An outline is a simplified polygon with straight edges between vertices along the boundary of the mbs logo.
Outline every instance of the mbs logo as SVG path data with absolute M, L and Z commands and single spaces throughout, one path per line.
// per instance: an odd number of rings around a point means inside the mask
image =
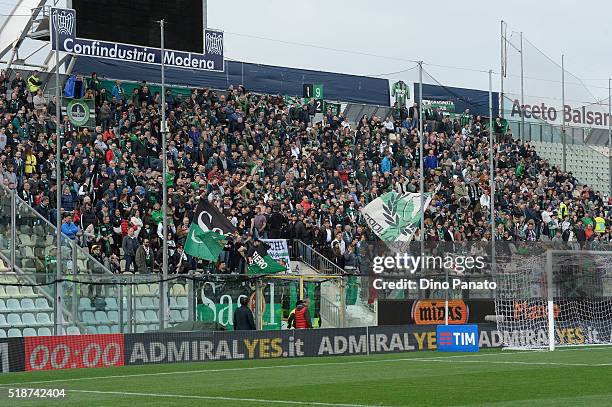
M 412 317 L 416 325 L 425 325 L 445 323 L 445 300 L 418 300 L 413 303 L 412 310 Z M 468 321 L 469 311 L 468 307 L 463 300 L 448 300 L 448 324 L 464 324 Z

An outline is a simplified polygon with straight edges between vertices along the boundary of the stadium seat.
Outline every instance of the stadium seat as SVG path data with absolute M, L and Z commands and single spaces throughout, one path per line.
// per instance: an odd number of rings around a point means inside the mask
M 148 326 L 148 330 L 151 331 L 155 331 L 159 330 L 159 324 L 151 324 L 149 325 Z
M 36 329 L 28 327 L 26 328 L 24 328 L 22 333 L 24 337 L 35 336 L 37 336 L 37 332 Z
M 182 310 L 181 313 L 183 320 L 186 321 L 188 320 L 188 310 Z
M 7 323 L 6 318 L 4 314 L 0 313 L 0 327 L 8 327 L 11 326 Z
M 105 311 L 95 311 L 95 318 L 98 323 L 103 324 L 107 324 L 110 322 L 107 315 Z
M 20 298 L 22 298 L 22 296 L 17 286 L 6 286 L 5 289 L 6 293 L 6 297 L 15 299 Z
M 12 329 L 9 329 L 7 337 L 10 338 L 18 337 L 22 337 L 22 333 L 20 329 L 14 328 L 10 328 Z
M 0 298 L 5 298 L 7 297 L 6 293 L 5 288 L 4 286 L 0 286 Z
M 159 284 L 149 284 L 149 289 L 150 295 L 155 296 L 157 296 L 159 293 Z
M 170 311 L 170 321 L 173 322 L 177 322 L 182 321 L 182 317 L 180 311 L 175 309 L 174 309 Z
M 171 309 L 174 308 L 179 308 L 178 304 L 177 303 L 177 297 L 173 297 L 171 296 L 169 300 L 169 306 Z
M 37 294 L 35 294 L 32 287 L 26 286 L 28 287 L 21 287 L 20 291 L 22 296 L 31 298 L 33 297 L 37 297 Z
M 134 314 L 135 316 L 135 320 L 137 323 L 141 323 L 146 322 L 144 311 L 140 310 L 136 310 Z
M 6 319 L 6 320 L 9 326 L 22 326 L 22 323 L 21 318 L 19 314 L 11 313 L 10 315 L 9 313 Z
M 21 307 L 19 299 L 11 298 L 6 300 L 6 308 L 8 311 L 15 312 L 19 312 L 21 311 Z
M 118 306 L 116 298 L 112 297 L 108 297 L 110 298 L 106 298 L 107 309 L 110 310 L 118 310 Z
M 4 300 L 5 299 L 0 299 L 0 312 L 2 312 L 6 310 L 6 304 Z
M 174 296 L 185 296 L 186 294 L 186 290 L 184 285 L 182 284 L 174 284 L 172 287 L 171 291 L 171 295 Z
M 114 322 L 115 323 L 119 322 L 119 316 L 118 311 L 109 311 L 107 315 L 110 322 Z
M 136 294 L 139 296 L 149 296 L 150 294 L 149 288 L 148 285 L 142 284 L 136 286 Z
M 84 311 L 82 314 L 82 321 L 86 324 L 91 324 L 89 325 L 95 324 L 96 320 L 93 312 L 89 311 Z
M 79 310 L 86 311 L 86 310 L 89 311 L 94 309 L 91 306 L 91 300 L 88 298 L 80 298 L 79 301 Z
M 19 280 L 16 274 L 15 273 L 8 272 L 0 274 L 1 280 L 3 282 L 8 284 L 13 283 L 18 283 Z
M 88 325 L 87 327 L 86 325 L 86 330 L 87 334 L 97 334 L 97 328 L 94 326 Z
M 35 306 L 38 311 L 49 311 L 53 310 L 53 308 L 49 306 L 49 304 L 46 298 L 40 298 L 40 297 L 35 299 Z
M 35 305 L 32 299 L 30 298 L 24 298 L 23 300 L 22 298 L 20 305 L 21 305 L 21 309 L 25 311 L 26 310 L 32 310 L 36 309 Z
M 33 313 L 24 313 L 21 315 L 22 323 L 25 326 L 34 326 L 38 325 L 38 323 Z
M 48 313 L 38 313 L 36 317 L 39 325 L 53 325 L 53 323 Z
M 69 326 L 68 328 L 67 326 L 66 333 L 68 335 L 79 335 L 81 334 L 79 328 L 76 326 Z
M 52 336 L 52 332 L 51 331 L 48 327 L 42 327 L 38 329 L 38 336 Z
M 6 338 L 7 336 L 6 331 L 4 329 L 0 329 L 0 338 Z
M 109 326 L 103 325 L 99 326 L 98 327 L 98 334 L 111 334 Z
M 156 312 L 152 310 L 148 310 L 146 311 L 145 312 L 145 321 L 150 322 L 154 322 L 159 320 L 159 319 Z
M 188 307 L 188 302 L 186 297 L 178 297 L 177 300 L 177 304 L 178 308 L 185 309 Z
M 140 307 L 138 308 L 145 309 L 154 309 L 155 307 L 154 308 L 152 297 L 144 297 L 140 299 Z
M 120 333 L 119 326 L 120 325 L 113 325 L 110 327 L 111 333 Z

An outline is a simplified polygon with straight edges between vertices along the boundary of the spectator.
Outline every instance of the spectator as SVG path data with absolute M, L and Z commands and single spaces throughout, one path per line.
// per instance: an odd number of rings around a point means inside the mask
M 135 265 L 137 270 L 141 273 L 152 273 L 154 266 L 154 259 L 155 257 L 149 243 L 149 239 L 144 238 L 142 245 L 138 246 L 135 253 Z
M 240 299 L 240 306 L 235 311 L 233 317 L 233 326 L 234 330 L 238 331 L 245 330 L 255 330 L 256 328 L 252 311 L 250 310 L 248 298 L 243 295 Z
M 122 245 L 123 253 L 125 260 L 125 266 L 123 271 L 124 273 L 129 272 L 133 264 L 135 272 L 139 271 L 135 262 L 136 251 L 139 245 L 137 240 L 134 234 L 134 229 L 130 227 L 127 232 L 127 235 L 123 238 Z
M 38 114 L 39 114 L 43 113 L 43 109 L 47 106 L 48 103 L 46 99 L 43 94 L 42 90 L 38 89 L 32 100 L 34 108 Z
M 68 216 L 65 216 L 61 226 L 61 230 L 62 234 L 72 240 L 75 240 L 78 232 L 78 228 L 74 222 L 71 215 L 66 215 Z
M 240 231 L 226 249 L 224 272 L 240 271 L 246 261 L 242 254 L 255 238 L 299 238 L 340 263 L 351 265 L 350 255 L 345 255 L 358 236 L 368 242 L 374 237 L 359 209 L 391 189 L 404 193 L 419 192 L 419 160 L 418 105 L 414 104 L 408 112 L 385 118 L 363 116 L 354 127 L 343 114 L 327 114 L 322 122 L 312 122 L 310 108 L 299 100 L 251 93 L 242 87 L 230 87 L 225 95 L 210 89 L 193 89 L 188 97 L 167 97 L 168 151 L 168 178 L 161 177 L 160 101 L 144 82 L 127 98 L 122 83 L 94 85 L 99 125 L 91 131 L 73 126 L 66 116 L 60 117 L 66 132 L 58 169 L 54 153 L 57 138 L 54 99 L 40 109 L 28 103 L 29 87 L 18 74 L 7 94 L 0 94 L 0 174 L 5 184 L 13 184 L 21 196 L 27 196 L 40 213 L 56 216 L 55 175 L 62 173 L 61 207 L 70 211 L 89 248 L 98 243 L 105 264 L 114 265 L 121 254 L 124 238 L 133 229 L 135 243 L 148 239 L 158 265 L 162 242 L 162 182 L 168 186 L 170 272 L 185 271 L 197 264 L 182 251 L 185 240 L 184 218 L 190 219 L 201 198 L 211 201 Z M 611 241 L 610 211 L 601 195 L 588 186 L 583 188 L 572 174 L 559 169 L 540 157 L 531 143 L 514 140 L 511 133 L 496 143 L 496 196 L 488 192 L 488 158 L 489 140 L 486 126 L 467 112 L 465 118 L 450 119 L 428 109 L 423 145 L 426 149 L 424 182 L 427 192 L 439 188 L 425 214 L 425 239 L 452 239 L 456 241 L 488 239 L 490 201 L 496 200 L 496 235 L 509 241 L 548 240 L 557 236 L 556 226 L 564 242 L 583 237 L 577 222 L 592 226 L 591 240 Z M 101 95 L 108 85 L 113 98 Z M 135 261 L 137 244 L 129 265 Z M 584 245 L 592 244 L 584 235 Z

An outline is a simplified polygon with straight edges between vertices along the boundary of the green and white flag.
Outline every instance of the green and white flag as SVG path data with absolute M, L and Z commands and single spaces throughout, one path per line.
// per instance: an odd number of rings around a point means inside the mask
M 415 232 L 420 227 L 421 205 L 421 193 L 413 193 L 399 194 L 393 191 L 385 194 L 369 203 L 361 212 L 365 218 L 369 226 L 376 234 L 380 239 L 387 243 L 401 242 L 408 243 L 412 240 Z M 432 193 L 425 193 L 424 208 L 426 209 L 431 201 Z
M 220 234 L 216 232 L 202 230 L 196 223 L 192 223 L 190 227 L 184 248 L 186 254 L 205 260 L 212 261 L 217 261 L 221 252 L 222 252 L 225 244 L 225 238 Z
M 247 253 L 248 263 L 247 274 L 253 275 L 262 274 L 271 274 L 288 271 L 287 270 L 286 266 L 280 264 L 275 260 L 272 257 L 268 252 L 268 247 L 266 243 L 259 241 L 261 242 L 258 247 L 252 246 Z

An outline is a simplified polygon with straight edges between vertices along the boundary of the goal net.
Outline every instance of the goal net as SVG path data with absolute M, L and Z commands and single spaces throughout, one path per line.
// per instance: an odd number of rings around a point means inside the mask
M 557 251 L 550 250 L 538 255 L 513 257 L 512 261 L 495 266 L 495 278 L 497 285 L 495 303 L 497 325 L 502 337 L 503 347 L 526 349 L 548 348 L 552 350 L 557 346 L 566 346 L 612 344 L 612 251 Z

